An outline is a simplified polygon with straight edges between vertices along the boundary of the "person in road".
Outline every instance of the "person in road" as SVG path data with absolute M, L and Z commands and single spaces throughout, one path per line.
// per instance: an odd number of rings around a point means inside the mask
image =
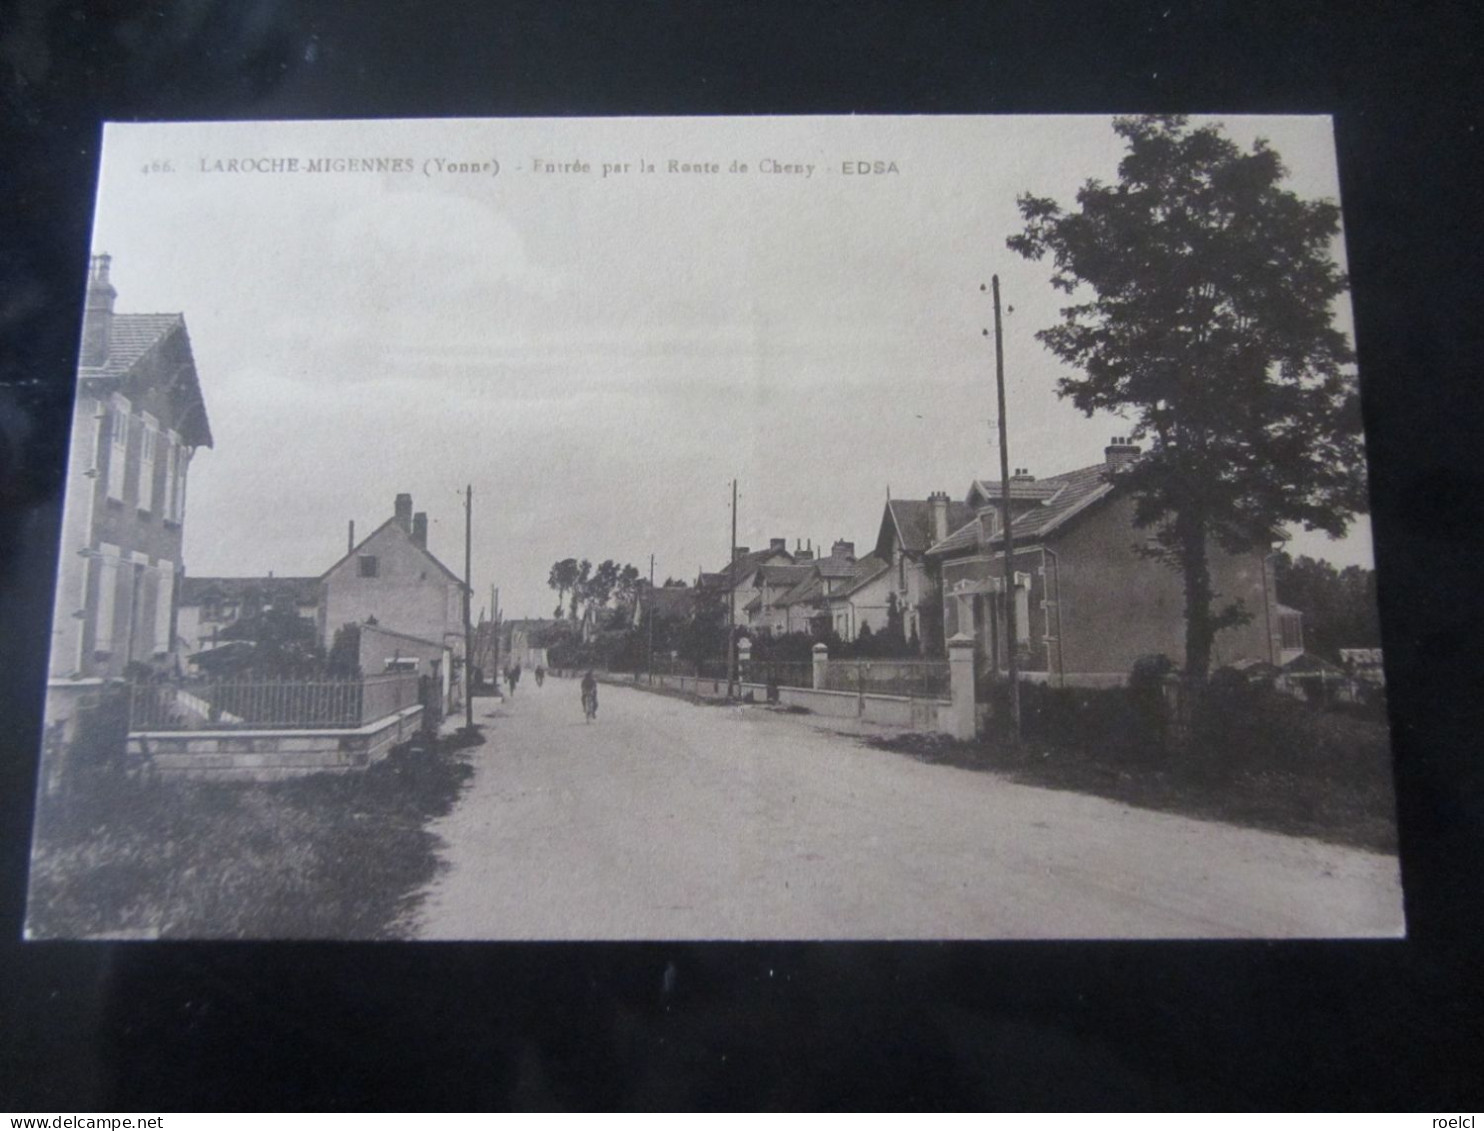
M 543 665 L 538 664 L 535 670 L 535 678 L 538 688 L 544 684 L 545 669 Z
M 590 718 L 595 718 L 597 709 L 597 682 L 593 671 L 589 669 L 584 676 L 581 682 L 581 693 L 585 714 Z

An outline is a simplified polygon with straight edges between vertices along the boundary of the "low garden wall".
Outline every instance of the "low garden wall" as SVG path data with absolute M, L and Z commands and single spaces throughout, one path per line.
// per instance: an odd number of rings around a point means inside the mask
M 861 719 L 879 724 L 932 732 L 939 729 L 941 707 L 945 725 L 948 705 L 946 700 L 782 686 L 777 689 L 779 705 L 803 708 L 825 717 Z M 641 673 L 637 679 L 615 674 L 606 675 L 605 681 L 621 685 L 658 687 L 708 698 L 726 698 L 727 680 L 702 677 L 656 674 L 652 678 Z M 757 704 L 767 702 L 767 684 L 747 681 L 738 681 L 739 693 L 744 697 L 750 693 Z
M 361 727 L 317 730 L 295 729 L 174 730 L 130 732 L 127 740 L 131 763 L 142 766 L 144 774 L 172 778 L 265 782 L 317 773 L 357 771 L 385 758 L 392 748 L 411 739 L 421 727 L 423 707 L 415 704 Z

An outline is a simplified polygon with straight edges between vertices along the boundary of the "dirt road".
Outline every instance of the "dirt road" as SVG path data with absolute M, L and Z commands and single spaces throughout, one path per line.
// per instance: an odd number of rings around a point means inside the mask
M 476 752 L 477 776 L 453 812 L 433 827 L 445 842 L 446 871 L 426 892 L 417 933 L 429 939 L 1048 938 L 1395 936 L 1403 929 L 1396 859 L 1307 840 L 1134 809 L 1098 798 L 1034 788 L 872 749 L 828 730 L 828 721 L 776 714 L 759 707 L 702 706 L 626 688 L 603 686 L 598 722 L 585 725 L 575 681 L 549 679 L 543 688 L 523 684 L 509 704 L 480 699 L 475 710 L 489 741 Z

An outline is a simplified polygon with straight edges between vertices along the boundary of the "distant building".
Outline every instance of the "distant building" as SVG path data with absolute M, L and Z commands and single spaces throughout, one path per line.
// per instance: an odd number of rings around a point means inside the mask
M 396 495 L 393 515 L 349 551 L 320 577 L 322 596 L 318 614 L 319 637 L 327 652 L 333 645 L 336 632 L 347 625 L 366 626 L 397 636 L 403 651 L 389 653 L 396 659 L 417 653 L 423 674 L 435 674 L 442 681 L 449 706 L 453 703 L 454 670 L 460 665 L 465 649 L 464 582 L 436 558 L 427 547 L 427 514 L 413 512 L 410 494 Z M 384 670 L 374 663 L 367 669 L 365 648 L 384 648 L 362 636 L 363 671 L 369 675 Z
M 713 573 L 702 572 L 696 585 L 701 597 L 711 596 L 720 597 L 724 612 L 729 601 L 735 623 L 740 626 L 748 624 L 746 608 L 760 593 L 755 579 L 760 566 L 793 563 L 794 556 L 787 551 L 785 538 L 772 538 L 767 549 L 754 551 L 746 546 L 736 547 L 732 563 Z
M 692 586 L 667 586 L 650 588 L 647 582 L 641 582 L 636 592 L 633 614 L 634 627 L 645 625 L 652 618 L 660 620 L 687 621 L 696 614 L 698 591 Z
M 984 663 L 994 670 L 1006 670 L 1010 647 L 1016 648 L 1019 669 L 1031 676 L 1069 685 L 1114 685 L 1122 682 L 1141 655 L 1164 654 L 1179 662 L 1185 651 L 1184 591 L 1181 573 L 1143 553 L 1154 533 L 1134 526 L 1134 499 L 1118 487 L 1118 470 L 1138 458 L 1139 448 L 1116 438 L 1099 464 L 1039 480 L 1022 470 L 1010 479 L 1014 587 L 1006 600 L 1001 486 L 997 482 L 975 481 L 964 501 L 975 517 L 926 550 L 941 572 L 946 634 L 971 636 Z M 1278 605 L 1270 547 L 1258 545 L 1248 553 L 1230 554 L 1213 544 L 1208 557 L 1216 608 L 1239 602 L 1249 616 L 1247 623 L 1217 633 L 1212 652 L 1212 667 L 1259 659 L 1278 666 L 1302 631 L 1294 613 Z M 1015 640 L 1007 640 L 1008 600 L 1015 601 Z
M 831 632 L 846 641 L 853 641 L 863 626 L 870 625 L 874 633 L 887 626 L 889 605 L 887 598 L 890 588 L 886 562 L 872 555 L 857 561 L 854 542 L 836 540 L 828 557 L 812 558 L 796 564 L 802 568 L 802 576 L 790 588 L 770 600 L 769 611 L 774 623 L 781 623 L 783 632 L 825 634 Z
M 80 696 L 129 670 L 174 668 L 176 662 L 174 609 L 181 571 L 188 469 L 197 450 L 212 446 L 212 435 L 183 315 L 115 312 L 116 292 L 109 279 L 110 256 L 92 258 L 85 304 L 51 640 L 47 718 L 48 727 L 71 719 Z
M 317 577 L 184 577 L 180 583 L 176 627 L 176 644 L 182 659 L 188 661 L 191 657 L 214 647 L 221 631 L 241 620 L 271 610 L 286 611 L 317 624 L 321 597 L 321 579 Z
M 966 503 L 950 499 L 946 492 L 939 491 L 922 500 L 888 499 L 885 505 L 874 554 L 889 564 L 891 589 L 903 619 L 903 631 L 907 638 L 917 637 L 924 653 L 941 654 L 943 649 L 941 580 L 937 560 L 928 556 L 927 550 L 975 518 L 974 512 Z

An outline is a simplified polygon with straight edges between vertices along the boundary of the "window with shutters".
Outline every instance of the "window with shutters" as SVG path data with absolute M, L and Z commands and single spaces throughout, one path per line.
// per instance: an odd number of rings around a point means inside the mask
M 172 651 L 172 635 L 171 631 L 173 608 L 174 582 L 174 566 L 172 562 L 161 560 L 157 565 L 158 580 L 156 595 L 153 653 L 157 656 L 166 654 Z
M 117 598 L 120 581 L 119 547 L 104 543 L 92 561 L 96 579 L 94 630 L 94 651 L 110 654 L 114 648 L 115 625 L 118 605 Z
M 159 435 L 158 422 L 154 417 L 143 413 L 140 425 L 140 451 L 139 478 L 137 494 L 137 506 L 140 511 L 151 512 L 156 511 L 156 483 L 155 470 L 156 454 Z
M 115 396 L 110 404 L 107 423 L 109 431 L 107 478 L 107 499 L 122 502 L 124 497 L 125 475 L 127 460 L 130 423 L 129 402 L 121 397 Z
M 1027 573 L 1015 572 L 1015 601 L 1016 635 L 1017 643 L 1027 643 L 1031 640 L 1030 619 L 1030 598 L 1031 575 Z

